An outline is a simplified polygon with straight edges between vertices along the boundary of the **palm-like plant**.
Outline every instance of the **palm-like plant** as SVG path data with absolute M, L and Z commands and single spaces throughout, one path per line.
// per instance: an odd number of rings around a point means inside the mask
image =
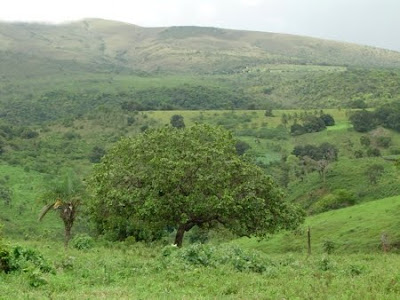
M 83 194 L 83 187 L 80 180 L 72 173 L 68 173 L 63 177 L 61 181 L 53 182 L 42 196 L 42 198 L 48 203 L 42 209 L 39 215 L 39 221 L 41 221 L 47 213 L 51 210 L 59 211 L 59 215 L 64 224 L 64 246 L 67 247 L 71 237 L 71 231 L 81 202 L 81 198 Z

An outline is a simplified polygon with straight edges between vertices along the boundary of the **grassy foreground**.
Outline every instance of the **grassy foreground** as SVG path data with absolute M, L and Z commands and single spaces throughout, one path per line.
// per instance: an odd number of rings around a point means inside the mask
M 215 247 L 211 246 L 192 245 L 180 250 L 167 246 L 163 248 L 159 246 L 151 247 L 140 244 L 130 245 L 123 243 L 110 247 L 98 245 L 89 250 L 81 251 L 74 249 L 65 252 L 60 244 L 36 242 L 27 244 L 23 246 L 40 248 L 43 255 L 54 264 L 54 273 L 42 275 L 26 271 L 6 275 L 0 273 L 0 299 L 398 299 L 400 292 L 400 261 L 397 255 L 371 254 L 340 256 L 317 255 L 309 257 L 302 255 L 269 255 L 255 251 L 246 251 L 234 246 L 219 245 Z
M 36 239 L 13 240 L 12 247 L 19 245 L 31 254 L 32 259 L 41 254 L 40 264 L 28 263 L 18 270 L 8 274 L 0 273 L 0 299 L 400 299 L 400 259 L 396 253 L 399 236 L 397 214 L 400 204 L 400 197 L 391 197 L 321 214 L 308 218 L 303 228 L 293 233 L 282 233 L 270 239 L 259 242 L 255 239 L 240 239 L 228 243 L 210 244 L 187 244 L 181 250 L 169 244 L 168 240 L 154 244 L 136 243 L 129 239 L 123 242 L 108 242 L 101 239 L 95 241 L 88 236 L 77 236 L 71 243 L 70 249 L 65 250 L 60 239 L 53 240 L 43 237 Z M 306 254 L 306 236 L 303 230 L 309 226 L 312 230 L 312 256 Z M 389 252 L 383 253 L 380 246 L 380 236 L 382 232 L 386 233 L 392 246 Z M 43 273 L 40 268 L 48 270 Z

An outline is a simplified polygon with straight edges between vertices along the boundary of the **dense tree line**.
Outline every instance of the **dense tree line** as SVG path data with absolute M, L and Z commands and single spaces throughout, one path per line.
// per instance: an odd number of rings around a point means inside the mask
M 80 117 L 86 114 L 107 109 L 121 109 L 127 111 L 172 110 L 228 109 L 256 109 L 253 99 L 240 89 L 233 89 L 203 86 L 185 85 L 172 88 L 161 87 L 110 93 L 93 91 L 79 92 L 71 92 L 63 90 L 56 90 L 31 98 L 27 97 L 14 99 L 0 103 L 1 112 L 0 117 L 14 123 L 32 124 L 69 118 L 75 118 Z
M 310 115 L 306 115 L 306 116 L 302 118 L 302 124 L 300 124 L 296 122 L 290 127 L 290 131 L 292 135 L 301 135 L 307 133 L 317 132 L 325 130 L 327 126 L 331 126 L 335 125 L 335 121 L 331 114 L 321 114 L 320 116 Z
M 352 113 L 349 119 L 352 124 L 354 129 L 359 132 L 367 132 L 380 126 L 400 132 L 400 103 L 391 103 L 379 107 L 374 111 L 363 110 L 357 111 Z
M 323 159 L 331 161 L 336 161 L 338 157 L 338 149 L 332 144 L 326 142 L 318 146 L 308 144 L 303 146 L 299 145 L 300 146 L 295 146 L 293 152 L 292 150 L 292 154 L 298 157 L 303 158 L 307 156 L 315 160 L 321 160 Z
M 160 87 L 136 91 L 131 94 L 131 99 L 124 101 L 121 105 L 122 108 L 129 111 L 136 110 L 172 110 L 185 109 L 189 110 L 208 109 L 226 109 L 239 108 L 246 109 L 251 102 L 251 98 L 245 94 L 242 90 L 231 90 L 220 88 L 201 86 L 196 86 L 185 85 L 173 88 Z

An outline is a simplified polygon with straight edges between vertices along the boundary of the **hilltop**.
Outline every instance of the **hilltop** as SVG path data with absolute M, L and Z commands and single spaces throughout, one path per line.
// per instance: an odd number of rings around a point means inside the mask
M 229 73 L 242 71 L 249 67 L 266 64 L 283 64 L 379 67 L 400 67 L 400 53 L 393 51 L 346 43 L 285 34 L 233 30 L 203 27 L 172 27 L 146 28 L 119 22 L 97 19 L 87 19 L 78 22 L 55 25 L 32 23 L 0 23 L 0 69 L 3 76 L 39 76 L 62 72 L 113 72 L 117 73 L 124 72 L 191 73 L 200 74 Z
M 102 107 L 115 109 L 127 102 L 131 109 L 140 110 L 261 109 L 359 107 L 353 103 L 363 103 L 370 107 L 400 99 L 400 52 L 352 44 L 284 34 L 197 27 L 146 28 L 119 22 L 96 19 L 88 19 L 77 22 L 55 25 L 32 23 L 0 23 L 0 115 L 8 121 L 26 125 L 81 116 Z

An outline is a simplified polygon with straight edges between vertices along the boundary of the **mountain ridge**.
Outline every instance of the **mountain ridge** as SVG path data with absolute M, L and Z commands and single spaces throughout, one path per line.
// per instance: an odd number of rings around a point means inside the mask
M 84 70 L 91 72 L 104 69 L 111 72 L 131 71 L 136 72 L 181 73 L 230 73 L 240 71 L 249 66 L 283 63 L 283 64 L 318 65 L 395 68 L 400 67 L 400 52 L 348 43 L 287 34 L 208 27 L 186 26 L 158 27 L 148 28 L 122 22 L 99 19 L 86 19 L 79 21 L 55 25 L 36 23 L 0 23 L 0 68 L 7 60 L 7 54 L 19 55 L 23 61 L 33 57 L 41 62 L 54 62 L 58 69 L 68 69 L 69 64 L 82 64 Z M 35 73 L 26 68 L 23 73 Z

